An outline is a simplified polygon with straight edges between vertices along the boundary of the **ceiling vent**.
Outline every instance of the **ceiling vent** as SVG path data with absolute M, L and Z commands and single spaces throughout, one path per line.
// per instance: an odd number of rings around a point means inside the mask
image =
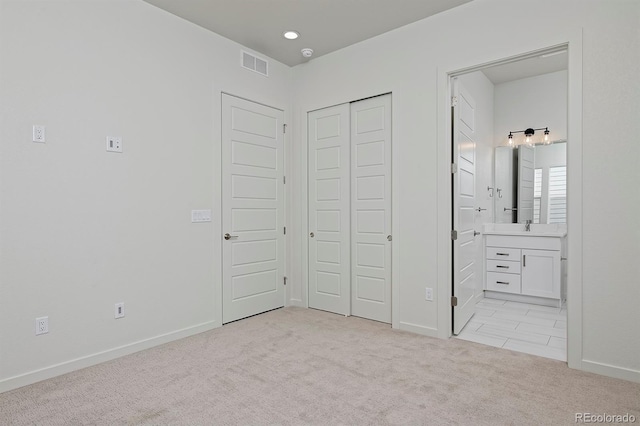
M 253 71 L 265 76 L 268 76 L 268 62 L 253 55 L 249 53 L 242 51 L 242 67 Z

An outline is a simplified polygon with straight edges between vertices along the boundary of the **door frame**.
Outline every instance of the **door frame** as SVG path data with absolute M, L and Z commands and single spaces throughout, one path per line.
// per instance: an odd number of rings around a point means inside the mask
M 583 370 L 582 337 L 582 178 L 582 30 L 569 30 L 565 36 L 520 49 L 513 49 L 497 57 L 488 55 L 471 60 L 458 60 L 438 66 L 437 145 L 438 171 L 438 234 L 437 238 L 438 290 L 438 337 L 447 338 L 452 337 L 452 311 L 451 302 L 453 277 L 452 272 L 452 252 L 453 242 L 451 238 L 453 202 L 451 176 L 451 96 L 452 78 L 490 66 L 517 60 L 537 55 L 554 48 L 566 47 L 568 56 L 568 92 L 567 129 L 568 135 L 567 154 L 568 176 L 567 189 L 568 193 L 567 208 L 568 241 L 567 252 L 568 261 L 567 284 L 567 358 L 569 367 Z
M 411 331 L 411 324 L 401 325 L 399 318 L 399 262 L 400 246 L 398 200 L 399 190 L 399 181 L 396 171 L 400 169 L 397 163 L 399 156 L 399 144 L 392 141 L 398 140 L 397 129 L 395 125 L 397 112 L 394 100 L 395 96 L 393 88 L 383 88 L 366 93 L 359 93 L 334 100 L 302 105 L 295 113 L 294 119 L 301 125 L 297 132 L 298 140 L 303 141 L 299 147 L 298 165 L 292 165 L 292 169 L 299 166 L 298 173 L 293 169 L 293 173 L 303 177 L 295 183 L 296 187 L 289 189 L 300 196 L 301 204 L 300 213 L 299 220 L 301 232 L 299 238 L 291 248 L 291 252 L 297 250 L 301 255 L 300 275 L 301 279 L 299 297 L 291 295 L 289 299 L 290 305 L 308 308 L 309 304 L 308 294 L 309 280 L 308 219 L 309 208 L 308 189 L 309 180 L 308 173 L 308 113 L 318 110 L 387 94 L 391 94 L 391 131 L 392 148 L 391 177 L 392 181 L 391 212 L 392 217 L 391 232 L 393 239 L 393 245 L 391 257 L 392 270 L 391 281 L 391 328 L 403 328 Z

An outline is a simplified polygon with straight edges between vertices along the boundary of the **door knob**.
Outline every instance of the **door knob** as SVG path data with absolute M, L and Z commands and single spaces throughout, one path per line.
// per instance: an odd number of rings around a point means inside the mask
M 313 239 L 315 235 L 312 231 L 310 234 L 311 239 L 312 237 Z
M 473 234 L 474 236 L 474 237 L 481 234 L 481 233 L 474 230 Z
M 233 238 L 238 238 L 238 236 L 232 235 L 228 234 L 230 233 L 225 233 L 224 235 L 224 239 L 227 240 L 229 240 Z
M 387 238 L 388 241 L 392 241 L 392 236 L 390 235 L 388 235 Z

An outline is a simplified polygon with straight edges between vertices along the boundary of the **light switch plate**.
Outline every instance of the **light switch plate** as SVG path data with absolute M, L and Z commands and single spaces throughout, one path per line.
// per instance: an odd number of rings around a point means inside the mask
M 209 222 L 211 222 L 212 218 L 211 210 L 192 210 L 191 213 L 191 219 L 192 223 Z

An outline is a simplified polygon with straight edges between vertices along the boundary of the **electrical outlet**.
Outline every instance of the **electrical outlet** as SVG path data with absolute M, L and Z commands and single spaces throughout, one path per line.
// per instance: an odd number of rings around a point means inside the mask
M 125 316 L 124 305 L 124 303 L 116 303 L 115 305 L 114 319 L 122 318 Z
M 433 301 L 433 289 L 431 288 L 425 288 L 425 299 L 428 301 Z
M 106 150 L 109 152 L 116 152 L 121 153 L 123 152 L 122 147 L 122 138 L 120 137 L 115 137 L 107 136 L 106 139 Z
M 35 319 L 35 334 L 38 335 L 44 334 L 48 333 L 48 317 L 40 317 Z
M 33 128 L 33 133 L 32 138 L 33 142 L 44 143 L 45 141 L 45 126 L 41 125 L 34 125 Z

